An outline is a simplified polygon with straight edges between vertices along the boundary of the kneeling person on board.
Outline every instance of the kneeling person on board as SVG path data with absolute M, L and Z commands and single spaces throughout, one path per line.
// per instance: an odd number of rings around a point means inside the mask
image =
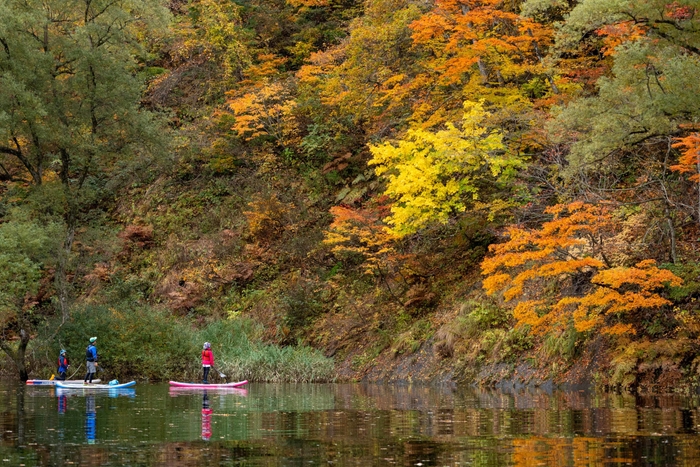
M 208 375 L 211 367 L 214 363 L 214 357 L 213 353 L 211 349 L 211 345 L 209 342 L 205 342 L 203 347 L 202 356 L 203 377 L 202 384 L 208 384 Z
M 97 351 L 95 343 L 97 339 L 96 337 L 92 337 L 88 346 L 86 349 L 86 358 L 87 372 L 85 376 L 84 383 L 92 384 L 92 380 L 95 374 L 97 369 L 98 363 L 97 364 L 98 356 Z
M 61 381 L 65 381 L 66 377 L 67 370 L 70 365 L 68 360 L 66 356 L 66 350 L 62 349 L 60 352 L 58 360 L 58 375 L 57 379 Z

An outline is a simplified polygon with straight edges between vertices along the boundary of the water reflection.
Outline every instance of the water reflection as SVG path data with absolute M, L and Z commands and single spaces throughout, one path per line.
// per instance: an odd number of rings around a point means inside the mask
M 248 390 L 240 388 L 199 388 L 177 387 L 169 387 L 169 395 L 172 397 L 192 395 L 199 395 L 211 393 L 214 394 L 226 394 L 246 397 L 248 394 Z
M 65 414 L 67 406 L 67 395 L 64 393 L 60 394 L 57 394 L 58 404 L 58 413 L 61 414 Z
M 142 385 L 127 392 L 52 391 L 45 389 L 0 385 L 0 459 L 10 459 L 7 465 L 81 465 L 88 466 L 133 465 L 146 466 L 255 465 L 263 466 L 296 465 L 509 466 L 604 466 L 647 465 L 700 466 L 700 401 L 697 397 L 612 395 L 577 392 L 515 391 L 510 392 L 436 387 L 384 385 L 293 385 L 251 384 L 247 390 L 169 390 L 165 385 Z
M 211 419 L 213 411 L 210 407 L 208 394 L 205 389 L 202 396 L 202 405 L 201 436 L 203 440 L 208 441 L 210 440 L 212 434 L 211 427 Z
M 84 387 L 80 386 L 76 388 L 62 388 L 54 387 L 55 396 L 60 400 L 61 398 L 65 399 L 69 396 L 74 397 L 106 396 L 111 398 L 122 397 L 127 397 L 134 398 L 136 395 L 136 390 L 133 388 L 110 388 L 109 389 Z
M 94 395 L 89 395 L 84 399 L 86 400 L 85 419 L 85 436 L 88 444 L 94 444 L 96 437 L 96 412 L 95 399 Z

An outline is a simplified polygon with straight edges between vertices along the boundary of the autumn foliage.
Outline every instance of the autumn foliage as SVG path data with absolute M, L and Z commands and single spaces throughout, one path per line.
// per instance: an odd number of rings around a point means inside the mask
M 671 166 L 671 169 L 680 173 L 690 174 L 689 179 L 696 182 L 700 183 L 700 133 L 693 133 L 683 138 L 680 138 L 674 146 L 683 150 L 681 156 L 679 157 L 678 164 Z
M 495 179 L 509 176 L 522 163 L 519 159 L 503 153 L 502 135 L 480 125 L 488 114 L 481 103 L 465 101 L 463 118 L 460 127 L 448 123 L 445 130 L 433 132 L 417 128 L 409 129 L 403 139 L 370 147 L 373 157 L 368 163 L 376 166 L 375 173 L 384 176 L 387 181 L 386 194 L 396 201 L 391 208 L 392 215 L 386 219 L 393 233 L 399 236 L 410 234 L 435 222 L 446 223 L 452 214 L 465 211 L 472 201 L 480 199 L 479 184 L 491 176 Z
M 60 257 L 46 259 L 65 278 L 93 277 L 94 290 L 121 282 L 141 284 L 138 300 L 162 303 L 174 312 L 207 320 L 244 312 L 259 323 L 282 323 L 285 345 L 298 339 L 322 347 L 338 329 L 363 329 L 387 339 L 376 350 L 417 348 L 442 325 L 447 359 L 460 354 L 460 340 L 487 338 L 486 325 L 498 328 L 489 348 L 509 348 L 510 359 L 542 343 L 598 334 L 606 346 L 627 338 L 652 355 L 662 339 L 689 339 L 687 361 L 700 341 L 697 318 L 700 200 L 700 135 L 696 122 L 700 109 L 700 19 L 696 0 L 429 0 L 249 0 L 174 0 L 148 28 L 139 0 L 104 25 L 95 2 L 6 0 L 0 16 L 0 225 L 15 207 L 25 207 L 27 220 L 53 216 L 76 227 Z M 95 252 L 99 265 L 82 264 L 93 235 L 114 212 L 119 215 L 107 225 L 124 225 L 122 254 Z M 76 35 L 59 20 L 80 17 L 94 9 L 93 25 Z M 341 336 L 328 355 L 370 362 L 344 350 Z M 65 299 L 80 297 L 81 284 L 58 284 Z M 480 263 L 484 289 L 493 299 L 473 287 Z M 130 102 L 118 112 L 112 104 Z M 141 83 L 149 90 L 142 102 Z
M 489 247 L 492 254 L 482 262 L 483 286 L 488 294 L 502 293 L 505 301 L 514 303 L 513 314 L 520 325 L 529 325 L 534 333 L 540 335 L 552 332 L 562 332 L 571 322 L 578 332 L 598 332 L 614 335 L 635 334 L 634 313 L 639 310 L 659 308 L 672 303 L 660 294 L 665 286 L 679 286 L 682 280 L 670 271 L 658 268 L 653 260 L 642 261 L 630 266 L 611 264 L 606 254 L 606 240 L 614 234 L 616 223 L 609 209 L 603 206 L 577 202 L 566 205 L 556 205 L 546 210 L 554 217 L 539 229 L 508 228 L 505 235 L 509 241 Z
M 462 81 L 465 75 L 476 73 L 484 83 L 491 81 L 503 84 L 527 73 L 542 73 L 539 57 L 540 50 L 552 42 L 552 31 L 542 24 L 523 17 L 499 0 L 474 1 L 468 0 L 437 0 L 433 9 L 411 25 L 414 42 L 430 48 L 434 53 L 434 58 L 430 63 L 431 68 L 440 72 L 445 83 Z
M 389 232 L 382 221 L 383 217 L 387 215 L 386 204 L 380 204 L 375 208 L 368 207 L 363 209 L 358 209 L 347 206 L 337 206 L 330 208 L 334 219 L 327 232 L 324 240 L 325 244 L 331 246 L 332 252 L 340 258 L 356 255 L 363 259 L 363 269 L 366 274 L 375 275 L 378 268 L 382 268 L 398 259 L 397 253 L 394 249 L 394 243 L 397 237 Z

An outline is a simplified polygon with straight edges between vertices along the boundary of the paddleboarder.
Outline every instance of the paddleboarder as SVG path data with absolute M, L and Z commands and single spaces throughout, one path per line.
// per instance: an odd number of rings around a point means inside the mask
M 69 366 L 69 362 L 66 355 L 66 349 L 61 349 L 58 360 L 58 375 L 57 379 L 61 381 L 66 381 L 66 374 Z
M 92 384 L 92 380 L 97 370 L 98 362 L 98 356 L 95 341 L 96 343 L 97 337 L 91 337 L 89 340 L 89 344 L 86 350 L 86 360 L 87 372 L 84 379 L 84 384 Z
M 211 349 L 211 345 L 209 342 L 205 342 L 203 346 L 202 355 L 203 378 L 202 383 L 204 384 L 208 384 L 208 375 L 211 368 L 214 364 L 214 357 L 213 353 Z

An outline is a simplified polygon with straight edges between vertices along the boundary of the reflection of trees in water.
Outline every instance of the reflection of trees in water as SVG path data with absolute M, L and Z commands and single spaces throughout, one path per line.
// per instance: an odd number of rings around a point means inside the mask
M 16 396 L 17 419 L 16 432 L 16 445 L 21 446 L 25 445 L 25 435 L 26 421 L 25 404 L 25 400 L 26 386 L 21 386 L 17 389 Z
M 2 451 L 15 448 L 20 419 L 24 412 L 24 439 L 40 445 L 30 448 L 41 462 L 26 465 L 63 465 L 67 459 L 86 465 L 114 464 L 156 466 L 234 465 L 243 461 L 256 465 L 350 464 L 355 465 L 465 465 L 497 466 L 624 465 L 697 465 L 700 457 L 696 420 L 700 420 L 697 401 L 680 396 L 658 397 L 547 391 L 491 391 L 443 387 L 348 384 L 344 385 L 252 385 L 246 397 L 210 391 L 165 399 L 166 407 L 157 408 L 162 396 L 159 392 L 152 402 L 138 404 L 139 410 L 126 412 L 131 404 L 127 398 L 110 399 L 99 393 L 90 404 L 88 396 L 69 396 L 71 410 L 60 416 L 54 405 L 48 412 L 29 395 L 20 405 L 20 397 L 13 392 L 12 397 L 0 396 L 0 410 L 11 416 L 0 416 L 0 423 L 12 430 L 12 443 L 0 442 L 2 458 L 18 459 Z M 87 446 L 89 413 L 104 403 L 120 407 L 118 411 L 101 411 L 100 443 Z M 58 434 L 45 428 L 59 426 L 55 418 L 66 421 L 68 445 L 58 446 Z M 149 449 L 138 447 L 147 440 Z M 161 417 L 157 423 L 151 418 L 157 414 Z M 77 438 L 80 445 L 71 445 Z
M 256 412 L 292 411 L 301 412 L 333 409 L 336 404 L 336 393 L 332 385 L 322 384 L 307 384 L 303 383 L 289 384 L 281 383 L 260 385 L 255 387 L 255 397 L 247 399 L 245 410 Z

